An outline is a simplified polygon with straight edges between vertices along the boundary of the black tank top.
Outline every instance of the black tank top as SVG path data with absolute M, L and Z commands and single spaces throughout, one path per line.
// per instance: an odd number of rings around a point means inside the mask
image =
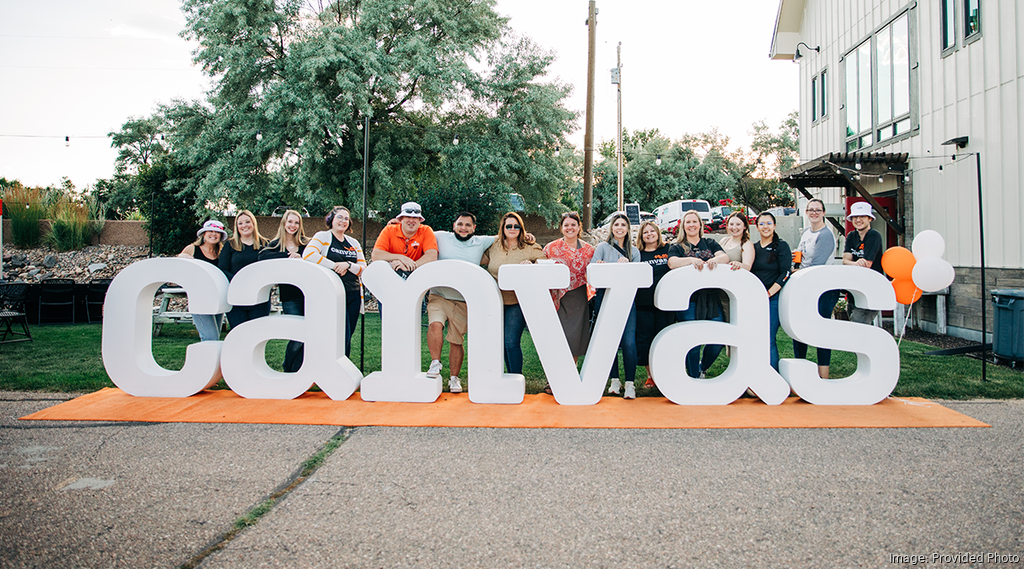
M 216 257 L 212 259 L 206 257 L 201 248 L 201 246 L 195 246 L 194 249 L 193 257 L 198 260 L 205 261 L 212 264 L 216 266 L 218 265 L 219 258 Z

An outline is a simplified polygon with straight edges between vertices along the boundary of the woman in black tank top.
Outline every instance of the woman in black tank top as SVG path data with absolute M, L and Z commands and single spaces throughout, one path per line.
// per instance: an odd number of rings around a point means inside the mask
M 197 240 L 193 243 L 186 246 L 178 256 L 207 262 L 217 266 L 220 254 L 226 234 L 223 224 L 215 220 L 208 220 L 197 233 Z M 222 315 L 193 314 L 192 319 L 202 341 L 219 341 L 221 319 Z

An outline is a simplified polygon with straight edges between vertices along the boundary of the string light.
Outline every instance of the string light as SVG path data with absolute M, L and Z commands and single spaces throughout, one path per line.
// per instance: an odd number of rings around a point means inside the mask
M 457 146 L 458 144 L 459 146 L 459 136 L 457 133 L 454 137 L 452 144 Z
M 65 146 L 68 147 L 70 146 L 70 138 L 69 136 L 65 136 Z
M 560 146 L 556 146 L 554 153 L 554 157 L 556 157 L 556 158 L 560 156 Z
M 659 166 L 662 164 L 662 159 L 660 153 L 656 158 L 656 165 Z
M 257 141 L 261 141 L 263 137 L 262 132 L 261 130 L 258 130 L 255 137 Z
M 862 166 L 860 161 L 858 160 L 855 164 L 855 169 L 859 171 L 860 170 L 862 169 Z

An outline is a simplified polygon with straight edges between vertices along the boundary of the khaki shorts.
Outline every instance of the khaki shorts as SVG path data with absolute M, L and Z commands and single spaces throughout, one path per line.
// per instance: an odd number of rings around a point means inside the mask
M 429 325 L 437 321 L 443 325 L 447 320 L 448 326 L 446 338 L 450 344 L 462 345 L 467 328 L 467 307 L 466 302 L 452 301 L 435 294 L 430 294 L 428 298 L 427 313 Z

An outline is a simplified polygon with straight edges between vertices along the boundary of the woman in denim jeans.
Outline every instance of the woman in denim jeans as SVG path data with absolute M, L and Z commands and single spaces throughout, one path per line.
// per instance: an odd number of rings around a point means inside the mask
M 499 224 L 499 237 L 484 255 L 483 262 L 492 276 L 497 280 L 499 267 L 506 264 L 533 264 L 536 260 L 546 258 L 543 250 L 535 241 L 533 237 L 525 232 L 522 218 L 515 211 L 504 214 Z M 514 292 L 502 290 L 504 322 L 504 359 L 507 373 L 522 374 L 523 360 L 521 340 L 526 324 L 521 308 Z
M 596 247 L 590 263 L 616 263 L 641 262 L 641 253 L 631 242 L 631 229 L 629 220 L 625 213 L 617 212 L 612 217 L 608 239 Z M 636 326 L 637 313 L 635 300 L 628 316 L 619 345 L 622 351 L 625 380 L 624 399 L 635 399 L 636 395 L 634 382 L 636 373 L 637 361 Z M 617 353 L 609 374 L 611 381 L 608 391 L 609 394 L 618 394 L 621 386 L 619 378 L 618 359 Z M 599 289 L 596 296 L 595 307 L 599 313 L 605 290 Z
M 193 243 L 186 246 L 178 256 L 207 262 L 217 267 L 220 253 L 227 235 L 223 224 L 215 220 L 207 220 L 197 234 L 198 239 Z M 223 314 L 192 314 L 192 319 L 200 337 L 200 341 L 218 341 L 220 337 L 220 326 Z
M 283 215 L 275 238 L 259 251 L 259 260 L 284 258 L 301 260 L 300 252 L 310 240 L 305 236 L 301 216 L 296 210 L 287 210 Z M 293 285 L 281 284 L 279 288 L 279 293 L 283 314 L 304 316 L 304 297 L 302 291 Z M 300 369 L 303 361 L 303 343 L 289 339 L 285 352 L 285 358 L 283 364 L 283 372 L 295 372 Z
M 757 228 L 761 238 L 754 245 L 754 260 L 750 272 L 759 278 L 766 289 L 769 299 L 770 318 L 769 323 L 770 355 L 771 366 L 778 372 L 779 366 L 779 356 L 776 340 L 779 324 L 778 300 L 780 291 L 789 275 L 792 262 L 791 250 L 787 242 L 779 238 L 775 231 L 776 223 L 774 215 L 765 211 L 757 217 Z

